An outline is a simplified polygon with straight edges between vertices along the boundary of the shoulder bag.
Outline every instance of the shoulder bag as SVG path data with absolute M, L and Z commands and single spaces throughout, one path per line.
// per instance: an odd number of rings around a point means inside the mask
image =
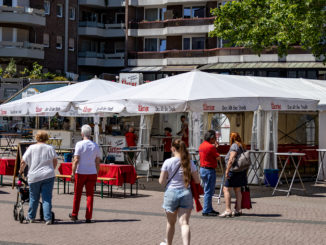
M 238 157 L 237 155 L 237 160 L 235 160 L 232 166 L 231 171 L 234 172 L 241 172 L 248 169 L 250 167 L 251 163 L 250 157 L 250 153 L 249 151 L 245 151 L 241 146 L 242 152 Z
M 178 171 L 181 165 L 180 163 L 176 170 L 172 176 L 168 181 L 165 186 L 166 189 L 167 186 L 174 177 Z

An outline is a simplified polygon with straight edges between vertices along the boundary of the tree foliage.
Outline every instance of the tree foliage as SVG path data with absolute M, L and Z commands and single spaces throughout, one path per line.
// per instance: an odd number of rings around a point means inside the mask
M 12 78 L 16 77 L 17 69 L 17 67 L 14 59 L 12 58 L 11 57 L 10 61 L 5 69 L 3 73 L 3 77 L 6 78 Z
M 243 0 L 228 2 L 223 6 L 212 10 L 212 14 L 217 17 L 214 23 L 214 29 L 209 36 L 214 36 L 229 41 L 229 45 L 233 45 L 250 48 L 255 52 L 260 55 L 263 50 L 273 47 L 277 47 L 278 55 L 282 57 L 287 55 L 290 49 L 294 46 L 301 46 L 303 49 L 308 50 L 316 57 L 326 62 L 326 0 Z

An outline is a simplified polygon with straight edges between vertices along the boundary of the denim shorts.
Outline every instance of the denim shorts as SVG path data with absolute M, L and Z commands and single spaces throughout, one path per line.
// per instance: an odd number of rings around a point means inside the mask
M 182 188 L 177 188 L 179 189 L 173 188 L 169 188 L 165 191 L 164 198 L 163 207 L 167 212 L 171 212 L 172 213 L 178 209 L 178 208 L 193 209 L 193 199 L 192 194 L 190 189 Z

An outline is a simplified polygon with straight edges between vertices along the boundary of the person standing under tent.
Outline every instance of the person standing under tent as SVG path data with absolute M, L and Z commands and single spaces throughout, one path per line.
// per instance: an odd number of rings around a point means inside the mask
M 247 185 L 247 170 L 239 172 L 232 172 L 232 166 L 235 161 L 237 161 L 242 152 L 245 152 L 245 146 L 238 132 L 232 132 L 230 136 L 230 149 L 225 158 L 226 166 L 225 176 L 226 178 L 225 184 L 223 189 L 226 206 L 226 210 L 219 217 L 224 217 L 239 216 L 242 214 L 241 207 L 242 196 L 241 191 L 241 187 Z M 232 187 L 234 191 L 236 196 L 236 208 L 232 213 L 231 208 L 231 201 L 230 190 Z
M 166 242 L 161 242 L 160 245 L 171 245 L 173 239 L 177 217 L 179 217 L 179 223 L 181 227 L 182 240 L 184 245 L 190 245 L 190 230 L 189 223 L 191 212 L 193 208 L 193 198 L 190 186 L 191 177 L 196 184 L 200 182 L 196 166 L 191 160 L 185 143 L 179 139 L 173 140 L 171 149 L 172 151 L 173 157 L 166 160 L 163 164 L 160 175 L 159 182 L 161 185 L 165 185 L 166 188 L 164 196 L 163 208 L 165 209 L 167 219 L 166 234 Z
M 172 134 L 171 136 L 172 129 L 168 127 L 167 127 L 164 129 L 166 138 L 163 139 L 164 149 L 163 161 L 164 161 L 169 158 L 171 158 L 172 154 L 171 150 L 172 142 Z
M 135 147 L 137 146 L 136 142 L 137 140 L 137 136 L 134 132 L 134 128 L 133 127 L 129 127 L 129 129 L 127 133 L 126 132 L 125 136 L 127 147 L 132 148 L 130 147 Z
M 73 204 L 73 208 L 72 212 L 69 216 L 73 222 L 74 221 L 78 220 L 78 215 L 83 188 L 85 185 L 86 191 L 87 201 L 86 216 L 86 223 L 91 223 L 93 207 L 94 186 L 95 186 L 97 179 L 97 173 L 98 173 L 101 156 L 100 148 L 97 144 L 90 140 L 92 130 L 89 125 L 83 125 L 81 129 L 81 134 L 84 140 L 77 142 L 75 149 L 74 158 L 72 164 L 72 174 L 71 179 L 75 181 L 75 190 Z
M 216 176 L 217 161 L 220 160 L 220 156 L 217 150 L 218 145 L 216 141 L 216 134 L 214 130 L 209 130 L 204 137 L 204 142 L 199 146 L 200 166 L 200 175 L 204 185 L 204 205 L 202 213 L 203 216 L 217 216 L 220 212 L 215 211 L 212 206 L 212 198 L 215 192 Z
M 189 132 L 188 123 L 186 122 L 186 118 L 183 114 L 180 118 L 182 124 L 181 125 L 181 130 L 176 134 L 183 137 L 180 139 L 185 142 L 186 146 L 189 147 Z

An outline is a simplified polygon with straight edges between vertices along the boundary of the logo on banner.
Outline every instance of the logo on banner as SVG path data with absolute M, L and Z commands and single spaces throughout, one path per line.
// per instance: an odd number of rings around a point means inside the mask
M 7 111 L 5 110 L 1 110 L 1 115 L 7 115 Z
M 206 111 L 211 111 L 215 110 L 215 106 L 211 105 L 207 105 L 206 103 L 204 104 L 203 105 L 203 110 Z
M 88 108 L 86 105 L 83 109 L 83 112 L 86 113 L 90 113 L 92 110 L 92 108 Z
M 141 112 L 148 112 L 149 111 L 149 107 L 147 106 L 138 105 L 138 111 Z
M 281 105 L 279 104 L 274 104 L 272 101 L 271 106 L 272 110 L 281 110 Z
M 36 108 L 36 113 L 41 113 L 43 109 L 44 108 L 36 107 Z

